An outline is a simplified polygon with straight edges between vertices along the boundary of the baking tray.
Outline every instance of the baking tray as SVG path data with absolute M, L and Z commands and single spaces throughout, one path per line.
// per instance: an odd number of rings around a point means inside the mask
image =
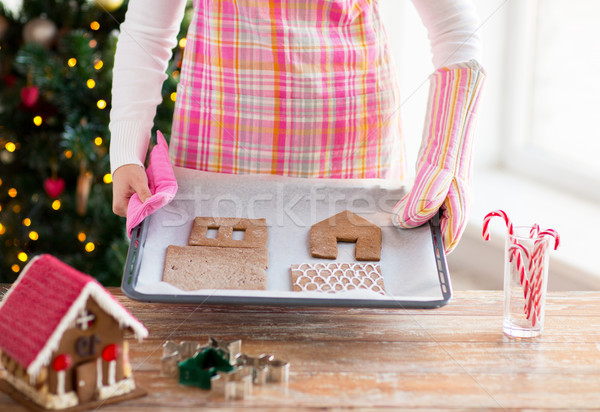
M 310 179 L 275 176 L 229 175 L 175 168 L 179 189 L 174 201 L 147 218 L 133 230 L 122 281 L 122 291 L 132 299 L 146 302 L 257 305 L 369 307 L 388 308 L 435 308 L 447 304 L 453 295 L 437 215 L 428 223 L 418 228 L 405 230 L 393 226 L 390 220 L 390 211 L 405 192 L 402 182 L 376 179 Z M 266 291 L 212 290 L 183 291 L 161 280 L 167 245 L 186 245 L 193 221 L 196 216 L 263 218 L 267 219 L 269 264 L 267 271 L 268 287 Z M 357 291 L 338 293 L 292 292 L 290 265 L 304 263 L 328 263 L 334 261 L 310 257 L 309 238 L 310 225 L 348 209 L 382 228 L 383 242 L 380 264 L 388 296 L 384 296 L 368 291 Z M 339 242 L 337 262 L 354 262 L 354 244 Z

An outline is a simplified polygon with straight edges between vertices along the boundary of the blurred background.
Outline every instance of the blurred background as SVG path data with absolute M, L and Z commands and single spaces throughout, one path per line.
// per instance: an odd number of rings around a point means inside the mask
M 125 220 L 112 213 L 112 192 L 108 150 L 110 137 L 108 128 L 111 97 L 113 60 L 119 27 L 127 8 L 127 0 L 27 0 L 0 2 L 0 282 L 12 282 L 32 256 L 41 253 L 51 253 L 106 285 L 119 285 L 125 263 L 128 245 L 125 229 Z M 169 136 L 180 62 L 184 45 L 183 41 L 174 51 L 168 70 L 169 76 L 162 89 L 163 101 L 157 112 L 155 126 Z M 183 40 L 189 22 L 186 17 L 179 37 Z
M 551 257 L 549 290 L 583 290 L 600 288 L 600 271 L 594 257 L 594 240 L 600 227 L 600 132 L 594 121 L 600 110 L 600 83 L 594 75 L 600 71 L 600 24 L 600 2 L 593 0 L 473 0 L 482 23 L 477 33 L 483 39 L 484 51 L 482 62 L 488 77 L 479 115 L 475 155 L 474 204 L 467 229 L 459 246 L 448 258 L 454 289 L 502 289 L 504 224 L 492 221 L 490 242 L 483 241 L 481 234 L 483 217 L 491 210 L 504 209 L 515 223 L 556 229 L 561 234 L 561 247 Z M 119 285 L 127 249 L 124 220 L 112 215 L 108 157 L 111 69 L 118 28 L 126 10 L 127 0 L 12 0 L 0 2 L 0 282 L 12 282 L 33 254 L 50 252 L 108 285 Z M 434 71 L 426 32 L 410 0 L 380 0 L 382 14 L 397 66 L 402 95 L 403 130 L 410 176 L 419 147 L 428 91 L 428 76 Z M 188 10 L 169 69 L 155 125 L 168 136 L 180 64 L 190 14 Z
M 595 259 L 595 243 L 600 226 L 600 131 L 595 123 L 600 109 L 600 82 L 596 77 L 600 67 L 600 2 L 593 0 L 473 0 L 481 22 L 478 32 L 484 46 L 483 65 L 488 75 L 479 114 L 474 157 L 475 163 L 473 205 L 468 228 L 456 250 L 447 257 L 454 289 L 501 289 L 503 285 L 503 250 L 506 227 L 499 221 L 491 223 L 491 241 L 484 242 L 481 236 L 484 215 L 493 210 L 504 209 L 516 226 L 537 223 L 542 227 L 556 229 L 561 237 L 561 247 L 550 256 L 549 290 L 584 290 L 600 288 L 600 269 Z M 426 77 L 433 69 L 426 32 L 410 1 L 381 0 L 383 14 L 399 67 L 399 79 L 403 95 L 402 110 L 408 156 L 416 156 L 422 130 L 427 91 Z M 414 157 L 407 163 L 414 164 Z

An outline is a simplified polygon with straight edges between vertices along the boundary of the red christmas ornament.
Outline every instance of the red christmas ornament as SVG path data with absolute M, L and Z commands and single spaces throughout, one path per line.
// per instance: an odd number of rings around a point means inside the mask
M 59 197 L 65 188 L 65 183 L 64 179 L 60 178 L 55 178 L 49 177 L 44 181 L 43 185 L 44 189 L 49 196 L 54 199 Z
M 119 357 L 120 351 L 119 347 L 115 344 L 108 344 L 104 349 L 102 353 L 102 357 L 104 361 L 108 362 L 116 360 Z
M 58 372 L 63 371 L 71 367 L 72 363 L 72 359 L 70 355 L 66 354 L 59 354 L 54 360 L 52 364 L 53 369 Z
M 37 102 L 39 97 L 39 88 L 36 86 L 26 86 L 21 89 L 20 93 L 22 101 L 25 106 L 30 108 L 34 106 Z
M 5 74 L 2 78 L 3 83 L 7 86 L 10 87 L 12 87 L 15 83 L 17 79 L 17 77 L 13 75 L 9 74 Z

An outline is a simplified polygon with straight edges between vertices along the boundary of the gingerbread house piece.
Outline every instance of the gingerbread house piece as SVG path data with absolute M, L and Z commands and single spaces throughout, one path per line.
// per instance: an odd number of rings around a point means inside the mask
M 320 258 L 337 259 L 337 242 L 355 242 L 355 258 L 359 261 L 379 261 L 381 252 L 382 242 L 382 233 L 381 228 L 365 219 L 347 210 L 346 210 L 313 225 L 310 230 L 310 242 L 311 256 Z
M 128 345 L 124 338 L 125 331 L 129 330 L 139 339 L 146 337 L 148 333 L 145 327 L 93 278 L 80 272 L 50 255 L 42 255 L 31 260 L 0 304 L 0 341 L 1 361 L 5 369 L 3 389 L 9 384 L 11 390 L 45 409 L 63 409 L 96 402 L 109 402 L 118 398 L 131 397 L 136 390 L 128 358 Z
M 216 289 L 227 289 L 266 290 L 268 285 L 266 270 L 268 266 L 268 236 L 266 219 L 229 218 L 219 217 L 196 217 L 188 239 L 188 246 L 168 245 L 162 280 L 183 290 Z
M 188 240 L 188 246 L 206 246 L 221 247 L 244 248 L 267 248 L 268 233 L 267 228 L 266 219 L 225 218 L 221 217 L 196 217 Z M 211 230 L 215 232 L 213 237 L 208 236 Z

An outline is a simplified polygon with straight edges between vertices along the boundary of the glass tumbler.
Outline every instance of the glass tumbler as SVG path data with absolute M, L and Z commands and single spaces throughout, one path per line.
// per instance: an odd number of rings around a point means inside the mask
M 503 332 L 510 337 L 521 338 L 530 338 L 538 336 L 542 333 L 544 322 L 548 272 L 550 242 L 549 237 L 538 237 L 536 227 L 515 226 L 512 234 L 507 233 L 505 244 L 504 279 L 504 303 Z

